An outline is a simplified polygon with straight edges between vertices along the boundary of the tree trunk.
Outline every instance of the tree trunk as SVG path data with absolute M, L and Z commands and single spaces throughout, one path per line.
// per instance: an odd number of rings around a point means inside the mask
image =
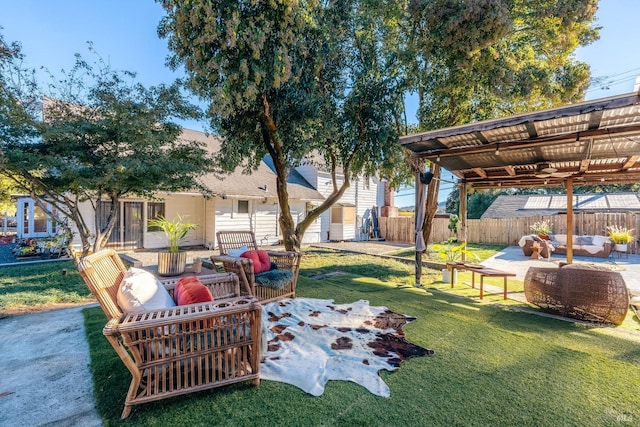
M 425 243 L 428 245 L 435 215 L 437 211 L 438 203 L 438 196 L 441 173 L 441 167 L 434 163 L 430 163 L 430 170 L 434 175 L 432 180 L 429 184 L 427 188 L 426 208 L 425 215 L 425 221 L 422 228 L 422 231 Z

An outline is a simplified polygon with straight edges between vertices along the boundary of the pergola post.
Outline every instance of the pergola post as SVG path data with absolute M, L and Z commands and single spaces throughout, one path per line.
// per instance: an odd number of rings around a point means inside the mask
M 459 217 L 459 238 L 466 249 L 467 239 L 467 184 L 464 180 L 459 183 Z M 466 259 L 466 254 L 464 250 L 462 253 L 462 260 L 465 261 Z
M 421 179 L 421 171 L 417 171 L 414 173 L 415 177 L 415 203 L 414 212 L 415 234 L 414 238 L 416 251 L 415 254 L 415 287 L 421 287 L 422 265 L 422 256 L 424 249 L 424 242 L 422 239 L 422 224 L 424 221 L 425 204 L 424 189 L 424 185 Z
M 567 204 L 567 249 L 566 248 L 567 263 L 571 264 L 573 255 L 573 182 L 572 178 L 568 178 L 565 182 L 566 182 Z

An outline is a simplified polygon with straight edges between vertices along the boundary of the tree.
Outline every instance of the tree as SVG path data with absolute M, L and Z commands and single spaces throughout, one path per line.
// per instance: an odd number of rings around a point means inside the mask
M 419 125 L 422 130 L 430 130 L 554 106 L 581 99 L 589 83 L 589 70 L 587 65 L 576 60 L 572 54 L 578 46 L 586 45 L 598 37 L 598 29 L 593 26 L 598 0 L 544 0 L 536 2 L 525 0 L 409 0 L 407 4 L 406 36 L 405 41 L 407 48 L 405 56 L 411 86 L 419 95 Z M 429 221 L 425 221 L 423 233 L 427 242 L 430 232 Z M 428 194 L 429 198 L 438 196 L 435 192 Z
M 43 119 L 39 121 L 33 113 L 23 111 L 23 124 L 31 131 L 29 139 L 23 135 L 3 135 L 4 173 L 31 195 L 45 210 L 49 202 L 59 214 L 70 219 L 76 225 L 85 255 L 91 249 L 96 251 L 104 247 L 116 222 L 119 200 L 128 195 L 151 197 L 158 191 L 174 191 L 197 188 L 208 191 L 198 183 L 197 178 L 209 170 L 210 159 L 205 149 L 197 142 L 177 139 L 182 129 L 170 119 L 198 117 L 199 111 L 181 95 L 178 83 L 147 88 L 135 81 L 135 74 L 113 70 L 100 61 L 91 66 L 77 54 L 75 66 L 58 81 L 52 81 L 48 92 L 54 97 L 44 97 L 42 109 Z M 102 199 L 111 202 L 106 223 L 100 229 L 97 205 Z M 86 201 L 93 206 L 95 230 L 91 228 L 80 207 Z M 14 99 L 21 100 L 16 89 Z
M 209 100 L 208 116 L 213 129 L 224 138 L 217 160 L 223 172 L 242 167 L 248 172 L 257 167 L 266 154 L 272 157 L 276 174 L 282 236 L 286 249 L 298 249 L 308 226 L 343 195 L 355 175 L 370 175 L 389 169 L 403 161 L 397 145 L 402 99 L 402 76 L 397 57 L 387 55 L 384 49 L 397 36 L 398 2 L 348 0 L 335 2 L 280 0 L 266 2 L 226 1 L 217 2 L 164 0 L 162 4 L 168 13 L 159 26 L 159 36 L 166 38 L 173 54 L 168 62 L 175 67 L 185 65 L 189 86 L 197 95 Z M 305 161 L 312 161 L 331 172 L 334 190 L 320 206 L 309 212 L 306 218 L 296 225 L 290 211 L 287 187 L 288 171 Z M 342 182 L 338 178 L 339 170 L 343 176 Z

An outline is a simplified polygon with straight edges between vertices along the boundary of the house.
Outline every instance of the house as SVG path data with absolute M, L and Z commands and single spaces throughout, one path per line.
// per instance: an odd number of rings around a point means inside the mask
M 556 215 L 567 211 L 567 196 L 563 194 L 553 195 L 502 195 L 497 198 L 482 215 L 480 219 L 493 218 L 506 218 Z M 640 212 L 640 193 L 598 193 L 596 194 L 577 194 L 573 196 L 573 209 L 575 213 L 584 212 L 592 213 L 597 212 L 626 212 L 633 211 Z
M 166 246 L 164 234 L 147 226 L 147 219 L 162 215 L 172 220 L 179 213 L 200 226 L 188 233 L 183 245 L 202 245 L 212 248 L 216 246 L 216 232 L 223 230 L 253 230 L 259 245 L 278 244 L 281 233 L 278 221 L 279 208 L 273 164 L 268 157 L 262 161 L 257 170 L 248 175 L 239 169 L 230 175 L 218 176 L 210 173 L 202 178 L 202 183 L 213 192 L 213 196 L 205 196 L 197 190 L 157 194 L 154 200 L 131 197 L 120 201 L 118 220 L 107 245 L 119 249 L 160 248 Z M 303 243 L 310 243 L 332 240 L 355 240 L 366 239 L 369 235 L 363 231 L 364 218 L 381 203 L 380 192 L 383 184 L 372 178 L 358 177 L 352 184 L 337 204 L 322 215 L 305 232 Z M 330 174 L 319 170 L 307 163 L 289 173 L 288 186 L 290 208 L 295 221 L 300 222 L 312 208 L 320 204 L 331 191 Z M 41 218 L 42 211 L 28 196 L 18 200 L 18 218 L 30 218 L 25 224 L 33 222 L 33 226 L 23 228 L 23 237 L 40 237 L 56 234 L 55 221 Z M 220 150 L 220 141 L 217 137 L 184 128 L 181 138 L 205 143 L 211 152 Z M 93 229 L 95 216 L 91 204 L 87 203 L 82 206 L 82 214 L 89 222 L 88 226 Z M 98 203 L 98 221 L 106 221 L 110 206 L 110 200 Z M 77 237 L 73 244 L 80 243 Z

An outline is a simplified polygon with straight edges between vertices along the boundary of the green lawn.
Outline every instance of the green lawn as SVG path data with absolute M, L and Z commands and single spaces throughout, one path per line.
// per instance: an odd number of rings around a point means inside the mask
M 467 258 L 471 261 L 477 260 L 479 262 L 486 260 L 505 247 L 505 245 L 470 243 L 466 245 L 466 251 L 473 255 Z M 415 257 L 415 248 L 408 248 L 387 254 L 387 255 L 391 255 L 405 258 L 414 259 Z M 427 250 L 423 256 L 424 260 L 438 261 L 443 262 L 439 256 L 438 252 L 432 249 L 433 244 L 428 244 Z
M 338 304 L 364 299 L 398 312 L 416 316 L 417 320 L 405 326 L 406 337 L 414 343 L 435 350 L 435 356 L 410 359 L 397 371 L 380 373 L 391 390 L 391 398 L 378 397 L 351 382 L 330 381 L 323 396 L 313 397 L 290 385 L 263 380 L 258 388 L 241 384 L 135 407 L 126 425 L 319 426 L 454 426 L 458 425 L 499 426 L 637 425 L 640 420 L 640 338 L 619 328 L 591 327 L 525 313 L 428 288 L 413 288 L 413 266 L 368 256 L 338 253 L 326 250 L 305 251 L 298 287 L 298 296 L 335 299 Z M 98 409 L 106 426 L 122 424 L 119 417 L 131 377 L 102 335 L 105 319 L 100 308 L 84 309 Z M 341 275 L 318 280 L 310 277 L 338 271 Z M 441 273 L 428 271 L 435 277 Z
M 93 297 L 81 278 L 74 262 L 70 260 L 12 266 L 0 266 L 0 314 L 26 309 L 31 310 L 37 310 L 61 304 L 73 304 L 94 301 Z M 66 270 L 65 276 L 62 271 Z

